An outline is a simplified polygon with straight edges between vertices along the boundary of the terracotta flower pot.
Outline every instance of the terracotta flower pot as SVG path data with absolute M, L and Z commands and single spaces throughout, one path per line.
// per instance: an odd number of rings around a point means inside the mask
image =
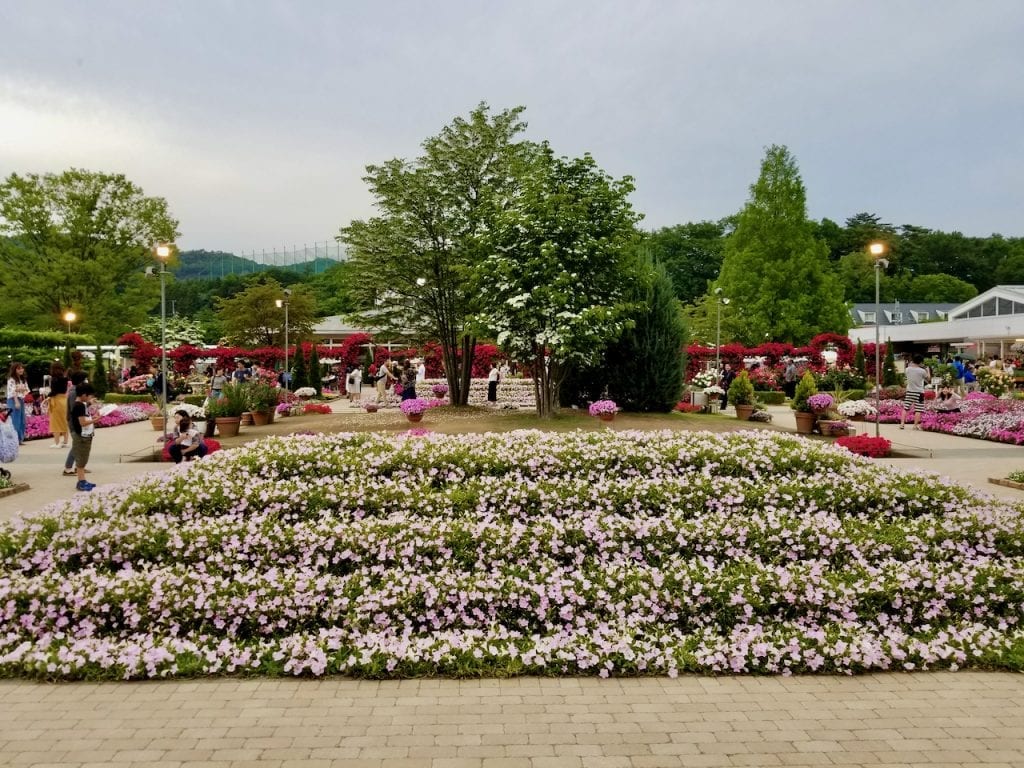
M 794 414 L 796 421 L 796 431 L 800 434 L 811 434 L 817 418 L 814 413 L 796 411 Z
M 615 413 L 602 412 L 597 415 L 601 421 L 609 422 L 613 421 L 615 417 Z
M 423 420 L 423 413 L 410 413 L 405 415 L 407 415 L 407 419 L 411 422 L 417 423 Z
M 253 426 L 264 426 L 268 424 L 270 420 L 269 412 L 264 411 L 253 411 L 251 415 Z
M 217 417 L 215 420 L 217 431 L 222 438 L 236 437 L 238 434 L 241 422 L 241 417 Z
M 252 412 L 247 411 L 242 413 L 240 420 L 241 425 L 253 425 L 253 419 Z
M 154 431 L 162 432 L 165 427 L 165 422 L 166 420 L 164 416 L 159 416 L 155 415 L 150 417 L 151 424 Z
M 735 404 L 735 408 L 737 417 L 740 420 L 749 420 L 754 410 L 754 405 Z

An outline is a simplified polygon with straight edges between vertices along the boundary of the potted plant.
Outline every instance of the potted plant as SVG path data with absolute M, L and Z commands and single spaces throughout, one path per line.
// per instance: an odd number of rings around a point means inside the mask
M 796 387 L 791 404 L 796 420 L 797 432 L 801 434 L 811 434 L 816 420 L 816 416 L 812 408 L 808 403 L 808 399 L 817 393 L 817 386 L 813 375 L 808 369 L 803 375 Z
M 595 416 L 604 421 L 612 421 L 618 409 L 617 405 L 614 401 L 605 399 L 597 401 L 591 404 L 588 409 L 591 416 Z
M 747 371 L 743 369 L 733 380 L 728 389 L 728 399 L 735 407 L 737 418 L 741 420 L 749 420 L 754 410 L 755 392 Z
M 427 400 L 420 398 L 412 398 L 403 401 L 400 406 L 400 410 L 404 413 L 410 422 L 417 422 L 421 421 L 425 412 L 430 406 Z
M 247 410 L 246 395 L 243 384 L 235 383 L 229 383 L 224 386 L 221 397 L 207 405 L 207 418 L 214 418 L 220 437 L 233 437 L 237 435 L 241 421 L 241 414 Z
M 262 426 L 272 421 L 274 410 L 278 404 L 280 391 L 276 385 L 261 379 L 243 383 L 247 409 L 252 413 L 253 423 L 257 426 Z
M 378 410 L 378 404 L 374 401 L 362 401 L 362 407 L 366 413 L 376 413 Z

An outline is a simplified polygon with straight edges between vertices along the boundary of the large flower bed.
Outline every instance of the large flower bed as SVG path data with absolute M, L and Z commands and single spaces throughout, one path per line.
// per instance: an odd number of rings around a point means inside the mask
M 119 405 L 116 410 L 98 420 L 97 427 L 110 427 L 145 420 L 158 410 L 154 405 L 147 403 L 128 403 Z M 49 438 L 53 436 L 49 426 L 49 415 L 34 415 L 28 417 L 26 425 L 26 440 Z
M 57 678 L 110 678 L 210 674 L 350 674 L 363 676 L 557 674 L 675 674 L 686 670 L 779 673 L 978 666 L 1020 668 L 1024 659 L 1024 509 L 922 476 L 876 465 L 841 449 L 775 433 L 605 432 L 406 436 L 382 440 L 372 433 L 266 439 L 127 486 L 82 495 L 41 517 L 0 526 L 0 674 Z
M 1024 444 L 1024 401 L 995 399 L 988 397 L 975 398 L 970 396 L 961 402 L 959 411 L 946 413 L 936 410 L 929 409 L 922 414 L 921 425 L 922 429 L 1015 444 Z

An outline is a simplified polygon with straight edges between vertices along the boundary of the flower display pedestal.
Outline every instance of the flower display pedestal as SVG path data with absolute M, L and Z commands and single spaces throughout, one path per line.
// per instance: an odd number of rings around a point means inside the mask
M 735 404 L 736 415 L 739 420 L 749 420 L 754 410 L 754 406 L 751 405 Z
M 691 404 L 703 408 L 707 407 L 708 400 L 708 396 L 702 392 L 695 392 L 691 392 Z
M 720 399 L 716 397 L 712 397 L 707 404 L 706 408 L 709 413 L 716 414 L 720 412 L 721 407 L 721 403 Z
M 849 429 L 844 421 L 840 421 L 824 419 L 819 419 L 817 422 L 823 436 L 836 437 L 843 437 L 848 435 Z

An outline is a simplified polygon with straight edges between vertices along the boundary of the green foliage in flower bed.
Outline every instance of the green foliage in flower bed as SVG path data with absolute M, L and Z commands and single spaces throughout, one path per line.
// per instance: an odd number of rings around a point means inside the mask
M 785 401 L 785 393 L 780 391 L 762 391 L 764 390 L 756 392 L 756 400 L 767 405 L 782 405 Z
M 84 494 L 45 515 L 0 525 L 0 675 L 52 678 L 120 678 L 223 674 L 344 674 L 364 676 L 559 674 L 676 674 L 682 671 L 789 673 L 976 666 L 1020 668 L 1024 653 L 1024 508 L 942 483 L 933 477 L 876 465 L 840 449 L 777 433 L 601 432 L 405 436 L 384 440 L 372 433 L 272 438 L 118 488 Z
M 108 392 L 103 396 L 103 402 L 112 404 L 135 403 L 140 402 L 153 403 L 153 396 L 146 394 L 127 394 Z
M 1008 474 L 1008 479 L 1014 482 L 1024 483 L 1024 471 L 1016 471 Z

